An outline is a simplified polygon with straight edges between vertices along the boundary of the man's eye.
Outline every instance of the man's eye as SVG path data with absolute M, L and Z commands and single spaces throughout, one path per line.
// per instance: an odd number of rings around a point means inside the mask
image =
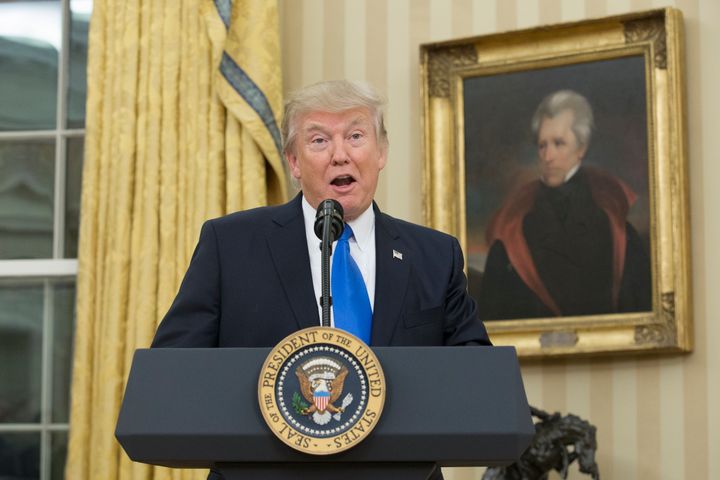
M 362 134 L 360 133 L 354 133 L 351 135 L 351 139 L 356 140 L 358 140 L 362 138 Z
M 320 144 L 324 142 L 325 140 L 324 138 L 318 137 L 317 138 L 313 138 L 311 141 L 311 143 Z

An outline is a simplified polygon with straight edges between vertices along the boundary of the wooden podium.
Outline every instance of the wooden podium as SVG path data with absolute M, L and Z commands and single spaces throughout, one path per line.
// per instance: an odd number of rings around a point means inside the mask
M 334 455 L 320 456 L 309 455 L 291 449 L 272 434 L 261 416 L 257 398 L 258 374 L 269 349 L 139 349 L 135 355 L 116 430 L 117 439 L 132 460 L 162 466 L 186 468 L 211 468 L 223 474 L 227 480 L 238 479 L 268 480 L 273 479 L 367 479 L 382 480 L 427 479 L 438 466 L 490 466 L 511 464 L 520 457 L 535 433 L 514 348 L 510 347 L 380 347 L 372 348 L 382 365 L 387 383 L 386 403 L 377 427 L 365 441 L 352 449 Z

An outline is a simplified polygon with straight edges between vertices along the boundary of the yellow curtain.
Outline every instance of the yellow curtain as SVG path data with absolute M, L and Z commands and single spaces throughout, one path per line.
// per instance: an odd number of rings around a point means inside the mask
M 237 210 L 283 201 L 287 195 L 276 132 L 282 107 L 277 4 L 272 0 L 96 0 L 89 35 L 87 123 L 82 192 L 76 327 L 69 444 L 66 472 L 67 479 L 204 479 L 207 471 L 176 471 L 131 463 L 114 439 L 114 428 L 134 349 L 149 346 L 156 327 L 172 300 L 188 263 L 203 220 Z

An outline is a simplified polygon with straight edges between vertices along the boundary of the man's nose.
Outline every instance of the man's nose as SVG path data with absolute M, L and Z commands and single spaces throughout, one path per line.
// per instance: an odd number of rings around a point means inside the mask
M 342 165 L 348 163 L 350 159 L 345 147 L 342 142 L 337 142 L 333 150 L 331 160 L 334 165 Z
M 545 163 L 549 163 L 552 162 L 555 156 L 555 149 L 550 146 L 545 147 L 545 148 L 540 150 L 540 157 L 541 161 Z

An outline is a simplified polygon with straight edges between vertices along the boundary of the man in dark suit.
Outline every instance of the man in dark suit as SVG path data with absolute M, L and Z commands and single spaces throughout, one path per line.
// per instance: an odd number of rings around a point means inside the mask
M 456 238 L 384 215 L 373 202 L 379 174 L 386 162 L 388 142 L 383 120 L 383 101 L 366 85 L 345 81 L 322 82 L 299 91 L 287 102 L 283 125 L 284 152 L 292 174 L 303 191 L 287 204 L 240 212 L 206 222 L 184 280 L 174 302 L 157 331 L 152 347 L 248 347 L 271 346 L 297 329 L 320 324 L 319 242 L 313 231 L 315 210 L 321 201 L 330 197 L 339 201 L 354 235 L 350 240 L 350 252 L 362 274 L 372 308 L 371 345 L 439 345 L 490 344 L 484 327 L 478 318 L 476 303 L 467 295 L 462 253 Z
M 537 143 L 540 178 L 525 185 L 511 194 L 489 223 L 486 233 L 490 247 L 479 294 L 481 319 L 492 320 L 585 315 L 646 311 L 651 310 L 651 280 L 649 259 L 639 234 L 626 218 L 637 196 L 623 181 L 608 172 L 581 165 L 589 144 L 593 122 L 593 113 L 588 101 L 581 95 L 571 90 L 561 90 L 548 95 L 537 108 L 532 124 Z
M 287 204 L 244 211 L 206 222 L 177 297 L 156 332 L 152 347 L 270 347 L 297 329 L 320 325 L 320 244 L 313 230 L 315 210 L 324 199 L 335 198 L 342 205 L 348 227 L 354 232 L 348 248 L 362 276 L 372 311 L 369 340 L 371 345 L 491 345 L 485 329 L 479 319 L 475 302 L 467 293 L 461 248 L 454 237 L 382 214 L 373 200 L 380 172 L 386 163 L 388 142 L 383 120 L 383 101 L 371 88 L 344 80 L 315 84 L 296 93 L 286 105 L 283 127 L 284 150 L 292 175 L 299 183 L 303 191 Z M 222 478 L 213 471 L 209 478 Z
M 383 120 L 383 100 L 366 85 L 344 81 L 322 82 L 299 91 L 287 102 L 283 125 L 284 152 L 293 176 L 299 183 L 303 191 L 287 204 L 239 212 L 206 222 L 176 299 L 156 332 L 152 347 L 270 347 L 297 329 L 320 325 L 320 243 L 313 230 L 315 210 L 324 199 L 334 198 L 343 206 L 346 222 L 355 235 L 349 240 L 350 253 L 362 274 L 372 312 L 369 340 L 371 345 L 490 345 L 474 301 L 467 293 L 461 248 L 454 237 L 382 214 L 373 200 L 380 172 L 386 163 L 388 142 Z
M 318 302 L 319 294 L 314 290 L 301 194 L 285 205 L 244 211 L 206 222 L 188 270 L 175 300 L 155 335 L 152 347 L 270 347 L 297 329 L 320 325 Z M 376 270 L 371 345 L 444 345 L 489 344 L 483 325 L 478 319 L 476 304 L 467 294 L 461 250 L 455 238 L 384 215 L 377 208 L 369 207 L 374 215 Z M 314 237 L 312 248 L 318 249 L 318 240 Z

